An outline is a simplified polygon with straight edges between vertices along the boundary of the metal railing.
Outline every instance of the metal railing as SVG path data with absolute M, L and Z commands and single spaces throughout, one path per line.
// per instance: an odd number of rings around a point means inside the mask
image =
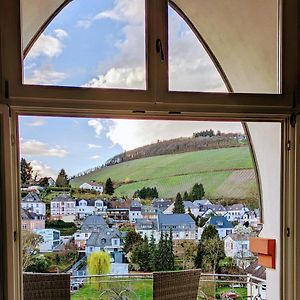
M 97 275 L 71 276 L 71 300 L 94 300 L 98 299 L 109 300 L 153 300 L 153 277 L 151 273 L 144 273 L 142 274 L 110 275 Z M 226 299 L 253 300 L 266 300 L 266 281 L 262 279 L 247 275 L 213 274 L 206 274 L 202 273 L 199 281 L 198 300 Z

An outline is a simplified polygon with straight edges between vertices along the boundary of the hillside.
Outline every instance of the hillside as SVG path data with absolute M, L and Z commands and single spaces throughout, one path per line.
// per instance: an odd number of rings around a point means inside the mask
M 170 198 L 175 196 L 177 192 L 189 191 L 196 182 L 201 182 L 204 186 L 206 192 L 206 196 L 212 199 L 251 199 L 256 198 L 257 192 L 256 181 L 249 149 L 248 147 L 235 147 L 231 148 L 227 148 L 197 151 L 177 154 L 162 155 L 133 160 L 106 167 L 76 178 L 71 181 L 72 187 L 77 187 L 84 182 L 94 180 L 103 184 L 109 176 L 116 186 L 115 195 L 132 197 L 133 193 L 144 186 L 149 187 L 156 186 L 160 197 Z

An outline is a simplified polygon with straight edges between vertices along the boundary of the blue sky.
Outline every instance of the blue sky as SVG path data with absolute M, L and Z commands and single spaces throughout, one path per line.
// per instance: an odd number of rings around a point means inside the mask
M 116 88 L 145 89 L 145 17 L 143 0 L 77 0 L 70 2 L 50 24 L 34 44 L 24 61 L 24 83 L 28 84 Z M 187 122 L 122 120 L 39 117 L 20 117 L 20 135 L 21 155 L 27 158 L 41 174 L 55 177 L 61 168 L 65 168 L 70 175 L 101 164 L 111 157 L 123 151 L 161 140 L 183 136 L 191 136 L 196 130 L 209 129 L 242 132 L 241 124 L 237 123 Z M 169 8 L 169 66 L 169 81 L 171 90 L 206 91 L 226 91 L 224 83 L 207 54 L 193 33 L 181 18 Z

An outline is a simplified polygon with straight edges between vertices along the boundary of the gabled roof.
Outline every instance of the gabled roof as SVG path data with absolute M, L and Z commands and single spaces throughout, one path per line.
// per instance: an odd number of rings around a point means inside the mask
M 89 215 L 91 216 L 87 216 L 83 223 L 82 228 L 83 226 L 98 225 L 107 225 L 107 224 L 103 217 L 99 215 Z
M 207 199 L 200 199 L 202 200 L 197 200 L 193 201 L 194 205 L 200 206 L 203 205 L 208 205 L 212 203 Z
M 72 197 L 68 194 L 64 193 L 57 196 L 58 197 L 53 198 L 51 202 L 65 202 L 70 201 L 75 202 L 75 200 L 71 198 Z
M 87 202 L 87 206 L 93 206 L 94 208 L 96 201 L 100 201 L 104 202 L 103 200 L 99 199 L 77 199 L 75 200 L 76 202 L 76 206 L 79 206 L 79 202 L 83 200 Z
M 86 246 L 91 246 L 103 248 L 108 246 L 112 246 L 112 239 L 115 238 L 121 239 L 122 237 L 120 231 L 116 228 L 103 228 L 101 231 L 97 232 L 92 232 L 92 233 L 89 238 L 86 242 Z
M 257 235 L 257 234 L 253 232 L 254 233 L 244 234 L 235 234 L 237 233 L 227 235 L 225 238 L 225 239 L 229 237 L 233 240 L 236 241 L 248 241 L 250 237 L 256 237 Z
M 251 274 L 253 276 L 261 279 L 266 280 L 266 268 L 262 266 L 258 265 L 258 261 L 257 259 L 249 265 L 245 270 L 245 271 L 247 274 Z
M 174 226 L 183 225 L 187 224 L 191 224 L 195 225 L 195 221 L 193 220 L 189 214 L 159 214 L 158 217 L 158 221 L 159 227 L 162 226 L 169 226 L 167 225 Z
M 22 201 L 25 202 L 33 202 L 37 203 L 38 202 L 42 202 L 38 195 L 35 193 L 28 193 L 23 199 L 22 197 Z
M 190 201 L 183 201 L 183 202 L 185 209 L 189 209 L 187 208 L 194 209 L 198 209 L 199 207 L 192 202 Z
M 35 220 L 42 219 L 42 216 L 28 210 L 21 208 L 21 219 L 24 220 Z
M 209 220 L 208 220 L 206 224 L 208 225 L 212 225 L 216 227 L 217 229 L 226 228 L 233 228 L 233 227 L 232 223 L 227 220 L 224 216 L 211 216 Z
M 137 219 L 135 224 L 135 228 L 138 230 L 157 230 L 157 220 L 143 219 Z
M 172 203 L 172 200 L 153 200 L 152 202 L 152 206 L 155 208 L 157 208 L 163 211 L 169 207 Z
M 81 185 L 86 184 L 87 184 L 91 186 L 99 187 L 103 187 L 104 186 L 100 184 L 95 182 L 86 182 Z
M 219 204 L 209 204 L 207 205 L 200 205 L 199 208 L 200 211 L 203 212 L 208 211 L 206 210 L 210 209 L 216 212 L 227 212 L 226 208 L 223 205 Z
M 230 206 L 227 206 L 227 210 L 230 211 L 239 211 L 243 209 L 244 207 L 244 205 L 242 204 L 234 204 Z

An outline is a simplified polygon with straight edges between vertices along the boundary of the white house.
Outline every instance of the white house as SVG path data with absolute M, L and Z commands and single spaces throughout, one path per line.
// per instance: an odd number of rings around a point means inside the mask
M 83 183 L 79 188 L 83 190 L 93 190 L 97 192 L 102 194 L 104 190 L 104 187 L 101 185 L 95 182 L 90 182 L 88 183 Z
M 233 221 L 240 221 L 245 212 L 249 211 L 249 209 L 242 204 L 233 204 L 235 205 L 228 206 L 226 207 L 227 211 L 226 217 L 228 221 L 232 222 Z
M 186 214 L 158 214 L 158 220 L 157 218 L 159 237 L 161 233 L 166 233 L 168 234 L 172 230 L 173 240 L 196 240 L 197 238 L 197 229 L 195 223 L 195 222 L 191 217 L 190 215 Z
M 105 228 L 105 229 L 109 228 L 108 225 L 104 219 L 101 215 L 89 215 L 84 221 L 82 225 L 80 230 L 79 230 L 74 234 L 74 238 L 76 246 L 80 249 L 85 249 L 86 243 L 86 242 L 92 233 L 93 232 L 98 232 Z
M 98 199 L 99 200 L 88 200 L 83 199 L 79 200 L 76 200 L 76 213 L 79 218 L 83 218 L 89 215 L 96 214 L 101 214 L 106 212 L 107 208 L 107 207 L 106 203 L 102 200 Z
M 250 252 L 249 247 L 249 237 L 255 235 L 247 234 L 228 234 L 224 239 L 224 246 L 225 256 L 233 258 L 236 263 L 240 268 L 244 269 L 249 266 L 254 257 L 254 255 Z
M 29 193 L 22 199 L 21 204 L 21 206 L 22 208 L 35 213 L 35 214 L 45 216 L 46 212 L 46 207 L 45 203 L 42 202 L 39 197 L 36 193 Z
M 92 232 L 86 242 L 85 252 L 87 256 L 91 253 L 95 251 L 104 251 L 109 252 L 112 258 L 112 262 L 117 263 L 122 263 L 124 255 L 123 254 L 123 247 L 124 245 L 121 233 L 117 228 L 102 227 L 98 232 Z
M 153 219 L 146 219 L 142 218 L 144 219 L 137 219 L 135 223 L 135 227 L 136 231 L 137 232 L 143 237 L 147 236 L 148 240 L 150 241 L 152 234 L 154 238 L 157 243 L 159 240 L 159 234 L 157 224 L 157 220 Z
M 141 207 L 130 207 L 129 214 L 129 221 L 133 223 L 135 223 L 138 219 L 142 219 L 143 218 L 141 210 L 142 210 Z
M 233 232 L 233 225 L 223 216 L 211 216 L 209 220 L 206 222 L 206 226 L 209 225 L 214 225 L 217 230 L 220 238 L 222 239 Z
M 260 220 L 256 213 L 253 211 L 248 211 L 244 213 L 241 219 L 242 224 L 243 223 L 248 222 L 250 226 L 255 227 L 256 227 L 260 224 Z
M 47 177 L 48 181 L 48 186 L 51 187 L 55 187 L 56 185 L 56 181 L 51 177 Z
M 55 229 L 34 229 L 33 232 L 43 237 L 43 241 L 39 246 L 41 252 L 51 252 L 61 243 L 60 238 L 60 231 Z
M 56 219 L 63 219 L 66 217 L 68 220 L 75 219 L 76 215 L 76 201 L 71 198 L 70 195 L 66 194 L 61 194 L 55 198 L 51 201 L 51 207 L 50 205 L 51 213 L 51 218 Z

